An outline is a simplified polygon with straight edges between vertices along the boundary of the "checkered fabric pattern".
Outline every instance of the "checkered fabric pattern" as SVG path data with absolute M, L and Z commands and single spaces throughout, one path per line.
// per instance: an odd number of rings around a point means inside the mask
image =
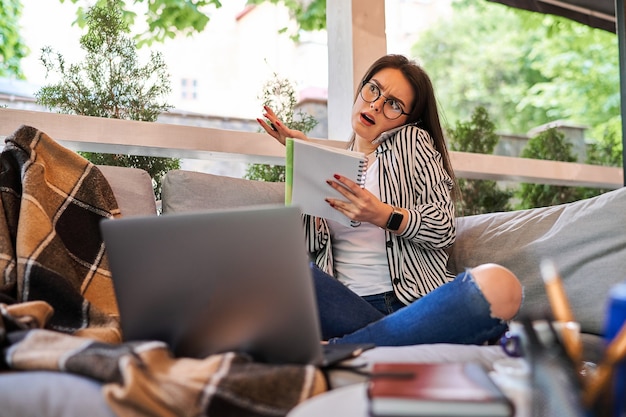
M 308 398 L 326 390 L 326 383 L 320 370 L 311 365 L 273 365 L 255 362 L 245 355 L 231 352 L 209 356 L 205 359 L 173 358 L 165 345 L 160 342 L 148 342 L 109 344 L 52 331 L 36 329 L 13 333 L 11 349 L 5 351 L 5 359 L 12 369 L 64 371 L 87 376 L 103 382 L 103 394 L 116 415 L 144 417 L 227 416 L 248 417 L 285 416 L 294 406 Z
M 72 334 L 76 333 L 113 342 L 120 341 L 116 301 L 104 246 L 98 223 L 103 219 L 121 215 L 109 184 L 97 168 L 79 155 L 63 147 L 41 131 L 29 126 L 22 126 L 6 139 L 5 147 L 0 157 L 1 169 L 0 176 L 0 270 L 2 274 L 0 293 L 3 302 L 8 303 L 42 300 L 50 304 L 55 311 L 48 324 L 50 329 Z
M 116 302 L 105 250 L 98 224 L 102 219 L 120 216 L 120 212 L 109 184 L 96 167 L 75 153 L 62 147 L 44 133 L 32 127 L 22 126 L 6 140 L 6 145 L 0 157 L 0 270 L 2 274 L 0 285 L 0 367 L 12 371 L 49 370 L 83 375 L 102 382 L 102 393 L 116 415 L 127 417 L 237 416 L 244 417 L 284 416 L 299 403 L 328 389 L 322 370 L 310 365 L 275 365 L 255 362 L 247 356 L 231 352 L 209 356 L 204 359 L 174 358 L 166 345 L 155 341 L 133 343 L 121 341 Z

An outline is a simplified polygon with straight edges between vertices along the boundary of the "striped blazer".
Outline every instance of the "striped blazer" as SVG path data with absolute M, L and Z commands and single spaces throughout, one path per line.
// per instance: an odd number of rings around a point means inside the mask
M 435 149 L 433 140 L 427 131 L 413 125 L 407 125 L 377 147 L 376 156 L 379 160 L 379 180 L 381 200 L 386 203 L 407 209 L 409 213 L 407 227 L 400 235 L 386 231 L 386 249 L 391 279 L 395 294 L 403 303 L 408 304 L 452 279 L 453 275 L 447 269 L 447 248 L 454 242 L 456 234 L 453 203 L 450 196 L 453 183 L 443 166 L 442 157 Z M 332 240 L 326 220 L 304 215 L 304 221 L 307 247 L 314 262 L 324 271 L 334 276 L 333 263 Z

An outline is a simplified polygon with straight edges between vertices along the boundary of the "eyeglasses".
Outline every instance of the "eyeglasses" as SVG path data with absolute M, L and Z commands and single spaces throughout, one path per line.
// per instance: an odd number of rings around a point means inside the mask
M 398 100 L 386 97 L 382 93 L 379 87 L 375 84 L 371 82 L 364 82 L 360 92 L 361 98 L 366 102 L 371 103 L 377 101 L 381 96 L 386 99 L 383 104 L 383 112 L 384 116 L 391 120 L 395 120 L 403 115 L 409 115 L 409 113 L 404 112 Z

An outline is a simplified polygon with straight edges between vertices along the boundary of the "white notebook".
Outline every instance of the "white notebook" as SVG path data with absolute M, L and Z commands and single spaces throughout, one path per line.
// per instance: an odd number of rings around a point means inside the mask
M 330 197 L 346 200 L 340 193 L 327 184 L 328 179 L 332 180 L 334 174 L 339 174 L 351 179 L 363 187 L 365 182 L 365 177 L 367 166 L 367 159 L 364 153 L 323 145 L 318 143 L 296 139 L 287 139 L 286 146 L 286 186 L 285 201 L 286 205 L 297 205 L 303 213 L 325 218 L 347 225 L 356 226 L 359 222 L 354 222 L 340 212 L 331 207 L 324 199 Z

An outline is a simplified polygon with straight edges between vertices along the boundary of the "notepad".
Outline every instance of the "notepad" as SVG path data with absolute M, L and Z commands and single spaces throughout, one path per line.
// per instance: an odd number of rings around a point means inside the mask
M 318 143 L 296 139 L 286 139 L 285 185 L 285 204 L 298 206 L 303 213 L 336 221 L 345 225 L 354 226 L 359 225 L 331 206 L 324 200 L 329 197 L 347 200 L 344 196 L 327 184 L 326 180 L 333 179 L 333 174 L 339 174 L 351 179 L 361 186 L 364 187 L 367 164 L 367 158 L 364 153 L 323 145 Z

